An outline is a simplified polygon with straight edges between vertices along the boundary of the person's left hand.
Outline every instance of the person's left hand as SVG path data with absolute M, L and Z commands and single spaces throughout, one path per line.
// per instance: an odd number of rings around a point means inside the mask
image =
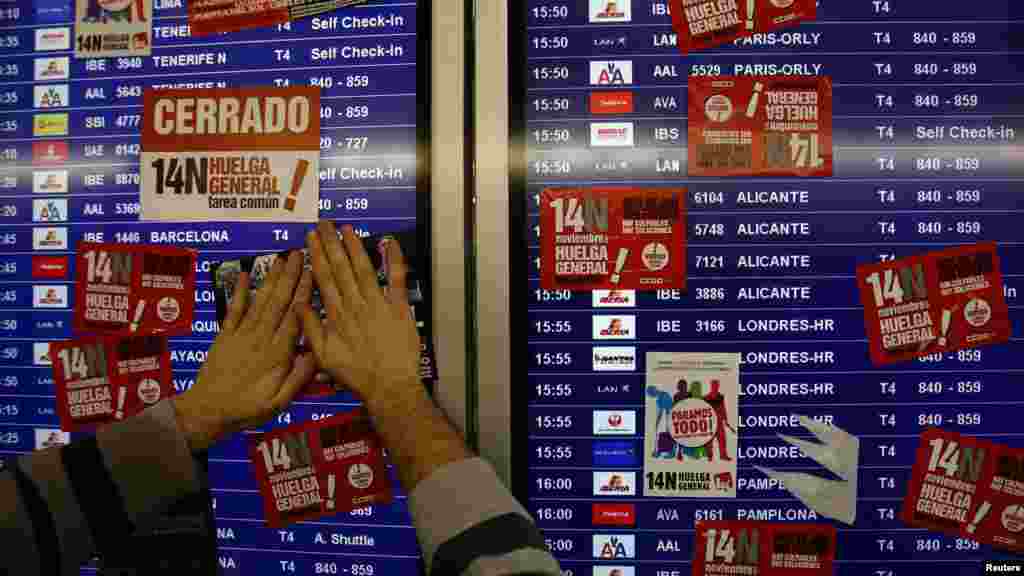
M 263 285 L 250 303 L 248 274 L 240 274 L 227 315 L 192 388 L 174 399 L 178 420 L 193 450 L 203 450 L 223 435 L 261 424 L 286 407 L 298 391 L 312 379 L 317 366 L 311 354 L 296 355 L 296 347 L 301 331 L 301 313 L 311 299 L 312 279 L 310 271 L 303 271 L 302 253 L 292 252 L 287 259 L 277 258 Z

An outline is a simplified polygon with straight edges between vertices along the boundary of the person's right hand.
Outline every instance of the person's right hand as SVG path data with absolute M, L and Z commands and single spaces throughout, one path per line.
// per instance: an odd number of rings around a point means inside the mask
M 327 315 L 324 321 L 307 305 L 303 315 L 304 332 L 321 370 L 328 372 L 336 383 L 347 387 L 363 399 L 371 413 L 391 403 L 396 403 L 425 392 L 419 380 L 419 357 L 420 343 L 409 305 L 406 281 L 407 268 L 397 242 L 389 242 L 386 253 L 389 289 L 386 294 L 378 283 L 377 274 L 360 240 L 349 225 L 344 227 L 341 240 L 332 222 L 323 221 L 306 237 L 314 276 Z

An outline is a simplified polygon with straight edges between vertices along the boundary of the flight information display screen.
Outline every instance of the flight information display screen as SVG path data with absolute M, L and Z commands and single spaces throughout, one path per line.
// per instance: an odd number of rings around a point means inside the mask
M 210 272 L 216 262 L 302 247 L 309 225 L 280 223 L 140 223 L 140 131 L 143 91 L 150 87 L 205 89 L 244 86 L 316 86 L 321 92 L 320 216 L 353 226 L 361 236 L 419 229 L 418 254 L 427 255 L 428 176 L 418 168 L 426 165 L 428 72 L 419 58 L 429 56 L 427 11 L 415 1 L 383 0 L 270 27 L 199 37 L 190 36 L 186 0 L 154 0 L 152 56 L 84 59 L 73 57 L 73 0 L 0 0 L 0 456 L 12 456 L 60 442 L 52 369 L 45 352 L 49 341 L 72 338 L 74 251 L 84 241 L 171 245 L 198 250 L 195 320 L 190 335 L 170 338 L 174 389 L 180 393 L 190 388 L 218 331 L 216 304 Z M 210 480 L 216 522 L 219 566 L 224 574 L 348 574 L 354 576 L 420 573 L 421 556 L 404 497 L 394 479 L 397 496 L 392 505 L 365 508 L 279 529 L 266 528 L 261 499 L 242 434 L 218 444 L 209 453 Z M 322 398 L 300 398 L 274 420 L 272 427 L 294 424 L 354 409 L 359 402 L 349 393 Z M 421 281 L 429 286 L 425 265 L 420 261 Z M 428 333 L 424 315 L 420 329 Z
M 1024 233 L 1014 229 L 1022 207 L 1016 193 L 1024 150 L 1019 145 L 1021 68 L 1019 7 L 1004 0 L 972 3 L 883 0 L 819 2 L 815 20 L 682 55 L 669 6 L 665 0 L 535 0 L 510 3 L 512 225 L 512 470 L 515 491 L 534 516 L 565 575 L 672 576 L 691 574 L 697 520 L 745 520 L 833 524 L 838 528 L 836 574 L 885 576 L 973 574 L 1000 552 L 974 541 L 906 525 L 899 516 L 923 430 L 933 427 L 1020 447 L 1019 411 L 1024 393 L 1018 386 Z M 936 354 L 878 367 L 871 360 L 856 268 L 957 246 L 996 241 L 1013 334 L 1008 343 Z M 584 223 L 596 205 L 539 216 L 570 189 L 685 189 L 685 288 L 652 290 L 544 289 L 544 222 Z M 831 147 L 829 176 L 688 176 L 688 127 L 744 113 L 748 97 L 781 76 L 831 79 Z M 663 440 L 660 398 L 655 416 L 649 378 L 651 353 L 738 353 L 738 419 L 717 420 L 738 435 L 738 445 L 694 449 Z M 844 480 L 777 435 L 812 438 L 799 416 L 836 426 L 860 440 L 855 474 Z M 837 522 L 799 501 L 786 484 L 756 468 L 814 474 L 841 492 L 856 481 L 853 523 Z M 698 119 L 688 117 L 688 83 L 727 76 L 758 77 L 732 105 L 709 97 Z M 674 486 L 655 470 L 675 465 L 683 484 L 723 456 L 735 459 L 736 475 L 718 474 L 701 497 L 673 497 Z M 718 383 L 704 380 L 703 400 L 718 394 Z M 607 274 L 619 271 L 615 254 L 606 254 Z M 711 11 L 754 2 L 712 2 Z M 645 264 L 669 256 L 644 252 Z M 678 398 L 668 393 L 664 416 Z

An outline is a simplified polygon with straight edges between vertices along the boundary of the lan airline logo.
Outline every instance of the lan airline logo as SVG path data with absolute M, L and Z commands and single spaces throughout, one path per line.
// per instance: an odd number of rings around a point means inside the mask
M 591 123 L 591 147 L 599 148 L 606 147 L 632 147 L 635 145 L 634 138 L 634 126 L 632 122 L 602 122 L 598 123 Z
M 623 471 L 595 471 L 593 474 L 593 494 L 600 496 L 632 496 L 636 494 L 636 473 Z
M 33 288 L 33 308 L 66 308 L 68 301 L 68 286 L 36 285 Z
M 616 316 L 596 315 L 592 317 L 593 340 L 634 340 L 636 331 L 635 326 L 636 320 L 635 316 Z
M 593 569 L 593 576 L 635 576 L 635 567 L 617 566 L 595 566 Z
M 627 534 L 604 535 L 600 534 L 593 535 L 593 554 L 594 558 L 603 559 L 628 559 L 635 558 L 635 535 Z
M 33 222 L 63 222 L 67 221 L 67 212 L 68 204 L 67 199 L 35 199 L 33 202 Z
M 595 371 L 632 371 L 636 370 L 636 347 L 594 347 L 592 353 L 592 369 Z
M 45 51 L 68 50 L 71 48 L 71 35 L 70 28 L 66 27 L 61 27 L 57 28 L 41 28 L 35 30 L 35 51 Z
M 619 23 L 631 21 L 631 0 L 590 0 L 589 21 L 592 23 Z
M 590 108 L 591 114 L 598 115 L 623 114 L 633 113 L 634 109 L 634 99 L 633 92 L 629 91 L 614 91 L 610 92 L 595 92 L 590 95 Z
M 66 445 L 70 443 L 70 433 L 55 429 L 34 428 L 35 444 L 35 450 L 40 450 L 62 446 Z
M 69 88 L 68 84 L 54 84 L 50 85 L 38 85 L 34 87 L 34 106 L 37 108 L 59 108 L 68 106 L 69 98 Z
M 33 248 L 36 250 L 66 250 L 68 245 L 68 239 L 67 228 L 62 227 L 58 228 L 51 228 L 33 228 Z
M 590 61 L 590 84 L 598 86 L 631 85 L 633 82 L 633 63 L 629 60 L 615 60 L 611 61 Z
M 636 434 L 636 411 L 631 410 L 627 411 L 613 411 L 595 410 L 593 413 L 593 435 L 606 435 L 627 436 Z
M 592 306 L 596 308 L 631 308 L 636 306 L 636 294 L 635 290 L 593 290 L 592 295 Z
M 46 141 L 42 142 L 33 142 L 32 146 L 33 154 L 33 163 L 37 165 L 58 165 L 67 161 L 69 157 L 69 146 L 67 142 L 63 141 Z
M 62 194 L 68 192 L 68 170 L 48 170 L 46 171 L 37 171 L 33 173 L 33 193 L 48 194 Z
M 39 366 L 48 366 L 52 365 L 50 356 L 49 343 L 47 342 L 35 342 L 33 345 L 33 364 Z
M 59 57 L 36 58 L 34 62 L 34 77 L 35 81 L 49 81 L 68 80 L 70 60 L 67 56 Z
M 69 120 L 69 114 L 65 112 L 63 113 L 47 113 L 34 115 L 33 120 L 33 135 L 37 137 L 48 136 L 65 136 L 68 134 Z

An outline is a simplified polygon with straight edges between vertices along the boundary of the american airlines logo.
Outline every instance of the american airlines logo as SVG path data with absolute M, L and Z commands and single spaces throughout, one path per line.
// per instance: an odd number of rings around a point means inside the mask
M 636 347 L 594 347 L 592 353 L 592 369 L 595 371 L 634 371 L 636 368 Z
M 593 474 L 593 494 L 604 496 L 612 495 L 621 496 L 631 496 L 636 494 L 635 486 L 636 484 L 636 473 L 624 471 L 595 471 Z
M 591 123 L 591 138 L 590 143 L 592 147 L 632 147 L 635 145 L 634 140 L 634 126 L 632 122 L 604 122 L 600 123 Z
M 614 316 L 596 315 L 592 317 L 593 340 L 626 340 L 635 339 L 635 334 L 636 330 L 635 325 L 636 320 L 635 316 Z
M 636 303 L 636 294 L 635 290 L 593 290 L 592 295 L 592 305 L 596 308 L 618 308 L 635 307 Z
M 614 60 L 610 61 L 590 61 L 590 84 L 597 86 L 629 85 L 633 83 L 633 63 L 629 60 Z
M 56 108 L 69 106 L 69 84 L 52 84 L 50 85 L 38 85 L 34 87 L 34 107 L 39 108 Z
M 603 535 L 598 534 L 593 535 L 593 552 L 594 558 L 603 559 L 618 559 L 635 558 L 635 535 L 629 534 Z
M 62 222 L 67 221 L 68 200 L 65 197 L 60 199 L 35 199 L 33 202 L 33 222 Z
M 52 365 L 49 353 L 49 342 L 35 342 L 33 345 L 33 365 L 47 366 Z

